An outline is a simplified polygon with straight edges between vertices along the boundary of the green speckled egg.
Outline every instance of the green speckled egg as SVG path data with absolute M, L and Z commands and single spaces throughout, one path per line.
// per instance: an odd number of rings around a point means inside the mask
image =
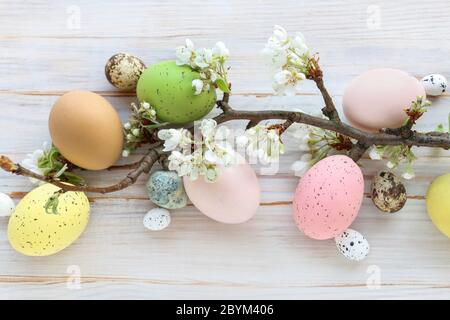
M 200 78 L 199 73 L 186 66 L 180 66 L 176 65 L 175 61 L 164 61 L 151 66 L 144 71 L 139 80 L 137 86 L 137 96 L 139 100 L 149 102 L 156 111 L 158 120 L 162 122 L 167 122 L 175 124 L 182 124 L 194 121 L 202 118 L 209 113 L 214 106 L 216 101 L 216 94 L 214 88 L 204 92 L 199 95 L 194 95 L 194 89 L 192 86 L 192 80 Z
M 81 234 L 84 230 L 88 222 L 90 205 L 88 199 L 84 193 L 78 192 L 67 192 L 60 195 L 56 213 L 49 213 L 44 209 L 47 201 L 59 188 L 51 184 L 45 184 L 29 192 L 19 203 L 10 218 L 8 226 L 8 239 L 13 248 L 24 255 L 33 256 L 46 256 L 54 254 L 62 250 L 74 242 Z

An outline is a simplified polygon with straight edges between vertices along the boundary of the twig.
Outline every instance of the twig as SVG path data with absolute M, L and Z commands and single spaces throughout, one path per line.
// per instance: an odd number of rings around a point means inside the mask
M 138 167 L 129 173 L 128 173 L 126 177 L 116 184 L 103 187 L 79 186 L 69 185 L 65 183 L 43 175 L 37 174 L 23 167 L 19 164 L 15 164 L 8 158 L 4 156 L 0 156 L 0 167 L 4 170 L 14 174 L 33 178 L 56 185 L 65 191 L 76 191 L 98 193 L 102 193 L 102 194 L 114 192 L 124 189 L 135 183 L 139 176 L 144 173 L 148 173 L 151 169 L 153 165 L 159 158 L 161 154 L 160 148 L 152 149 L 140 160 Z
M 326 116 L 331 120 L 336 122 L 340 122 L 340 118 L 338 113 L 336 109 L 332 98 L 328 92 L 324 84 L 323 77 L 323 73 L 318 63 L 318 59 L 314 57 L 310 60 L 311 66 L 309 75 L 309 78 L 315 82 L 317 87 L 321 93 L 325 104 L 325 106 L 322 110 L 322 113 Z

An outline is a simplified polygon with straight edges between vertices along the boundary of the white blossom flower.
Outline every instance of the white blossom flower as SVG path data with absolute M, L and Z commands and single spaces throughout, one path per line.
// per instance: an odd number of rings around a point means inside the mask
M 415 173 L 411 171 L 405 171 L 402 175 L 403 178 L 409 180 L 415 177 Z
M 269 63 L 274 71 L 273 82 L 273 87 L 277 94 L 294 94 L 297 86 L 300 81 L 306 79 L 306 75 L 308 71 L 308 66 L 310 59 L 309 49 L 305 43 L 303 35 L 299 33 L 293 38 L 288 36 L 285 29 L 279 26 L 275 26 L 274 29 L 273 34 L 268 40 L 265 47 L 262 52 L 263 55 Z
M 386 166 L 390 169 L 392 169 L 396 166 L 393 162 L 389 161 L 386 163 Z
M 127 134 L 126 137 L 127 140 L 130 141 L 134 139 L 134 136 L 131 134 Z
M 212 49 L 202 48 L 195 51 L 195 56 L 194 63 L 197 67 L 201 68 L 205 68 L 209 67 L 212 62 L 213 56 Z
M 204 48 L 194 49 L 194 46 L 191 41 L 186 40 L 186 45 L 176 48 L 177 65 L 187 65 L 200 74 L 200 79 L 192 81 L 192 85 L 195 90 L 195 94 L 197 95 L 204 91 L 210 91 L 211 86 L 216 87 L 224 91 L 228 92 L 229 88 L 225 89 L 226 85 L 223 84 L 228 84 L 227 77 L 227 68 L 224 66 L 226 61 L 229 56 L 229 52 L 224 43 L 220 41 L 212 48 Z
M 281 44 L 287 40 L 287 34 L 286 30 L 282 27 L 278 25 L 275 25 L 274 27 L 273 36 L 277 41 L 281 43 Z
M 179 176 L 183 176 L 188 174 L 191 170 L 192 165 L 191 163 L 192 155 L 185 155 L 178 151 L 172 151 L 169 157 L 168 158 L 169 162 L 168 169 L 177 172 Z
M 209 149 L 205 151 L 204 155 L 204 159 L 209 162 L 213 164 L 216 164 L 218 162 L 218 158 L 216 154 L 215 154 L 213 150 Z
M 189 65 L 192 58 L 195 53 L 194 52 L 194 45 L 192 41 L 188 39 L 186 39 L 185 43 L 187 44 L 184 46 L 180 46 L 176 48 L 176 64 L 179 65 L 184 65 L 188 64 Z
M 126 149 L 122 151 L 122 157 L 126 157 L 125 158 L 129 156 L 130 155 L 130 151 Z
M 305 39 L 302 33 L 298 32 L 294 38 L 292 40 L 292 47 L 294 48 L 295 52 L 298 56 L 308 55 L 309 53 L 309 49 L 305 42 Z
M 203 119 L 200 127 L 201 133 L 204 138 L 208 138 L 213 136 L 213 132 L 214 133 L 217 126 L 217 122 L 213 119 Z
M 137 137 L 138 136 L 140 135 L 140 129 L 136 128 L 132 130 L 132 134 Z
M 29 154 L 27 154 L 26 158 L 21 161 L 21 166 L 37 174 L 44 175 L 44 172 L 38 167 L 39 160 L 45 153 L 46 152 L 50 151 L 52 145 L 47 142 L 43 142 L 42 149 L 38 149 L 33 152 Z M 43 182 L 34 178 L 29 177 L 29 179 L 33 185 L 41 185 Z
M 186 147 L 193 142 L 191 140 L 191 135 L 189 131 L 183 128 L 178 130 L 176 129 L 163 129 L 158 132 L 158 138 L 164 141 L 164 147 L 163 151 L 174 151 L 177 147 L 184 148 Z
M 262 125 L 258 125 L 249 129 L 245 132 L 245 136 L 247 139 L 246 144 L 247 146 L 246 151 L 249 156 L 255 157 L 264 163 L 272 163 L 278 161 L 279 155 L 284 153 L 284 146 L 281 141 L 279 135 L 278 130 L 274 129 L 270 129 L 269 127 Z M 240 138 L 241 139 L 244 143 L 244 138 Z
M 206 181 L 211 182 L 217 178 L 219 174 L 219 166 L 227 167 L 235 163 L 235 152 L 227 140 L 230 130 L 224 126 L 218 127 L 216 121 L 212 119 L 205 119 L 201 121 L 200 129 L 202 137 L 200 140 L 192 140 L 189 132 L 185 129 L 165 129 L 159 131 L 158 136 L 164 143 L 164 151 L 172 151 L 168 158 L 169 162 L 168 168 L 177 172 L 179 176 L 186 176 L 193 180 L 197 179 L 201 175 Z M 194 147 L 194 151 L 189 154 L 192 148 L 179 152 L 188 145 Z
M 298 147 L 300 151 L 309 152 L 310 152 L 311 148 L 309 144 L 311 137 L 309 132 L 306 133 L 306 134 L 302 136 L 299 140 L 299 143 Z
M 375 160 L 382 160 L 382 155 L 378 150 L 376 146 L 375 146 L 370 149 L 369 154 L 370 159 Z
M 299 81 L 306 79 L 305 74 L 294 71 L 284 70 L 280 70 L 274 75 L 273 82 L 273 88 L 277 94 L 281 95 L 285 94 L 290 95 L 295 95 L 297 87 Z
M 124 128 L 127 130 L 131 129 L 131 124 L 128 122 L 127 121 L 124 125 Z
M 230 53 L 223 42 L 220 41 L 216 43 L 212 51 L 213 55 L 220 58 L 224 58 L 225 59 L 229 57 Z
M 197 95 L 198 95 L 202 92 L 203 88 L 203 81 L 199 79 L 194 79 L 192 82 L 192 86 L 195 90 L 194 94 Z
M 296 176 L 302 176 L 310 167 L 312 156 L 312 155 L 308 153 L 303 155 L 302 156 L 299 161 L 294 162 L 291 167 L 291 171 L 292 169 L 294 171 Z

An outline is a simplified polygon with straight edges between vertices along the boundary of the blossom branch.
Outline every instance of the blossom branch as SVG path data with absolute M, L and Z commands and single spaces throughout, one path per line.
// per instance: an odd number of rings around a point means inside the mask
M 218 123 L 222 123 L 233 120 L 248 120 L 254 122 L 258 122 L 271 119 L 290 120 L 294 122 L 301 123 L 333 131 L 354 139 L 360 142 L 359 149 L 363 143 L 367 148 L 373 145 L 402 145 L 415 146 L 434 147 L 446 149 L 450 149 L 450 138 L 449 133 L 432 132 L 422 133 L 414 131 L 410 137 L 405 137 L 383 132 L 375 133 L 371 133 L 363 131 L 343 123 L 312 116 L 301 112 L 281 110 L 274 110 L 252 111 L 236 110 L 230 107 L 221 114 L 213 119 Z
M 33 178 L 45 182 L 50 183 L 60 188 L 65 191 L 74 191 L 98 193 L 102 193 L 102 194 L 114 192 L 127 188 L 136 182 L 139 176 L 150 171 L 156 161 L 158 161 L 161 155 L 161 148 L 156 148 L 148 151 L 148 153 L 141 159 L 137 168 L 129 172 L 126 177 L 116 184 L 108 186 L 102 187 L 81 186 L 69 185 L 50 176 L 44 176 L 36 173 L 25 168 L 19 164 L 16 164 L 6 156 L 0 156 L 0 167 L 6 171 L 14 174 Z

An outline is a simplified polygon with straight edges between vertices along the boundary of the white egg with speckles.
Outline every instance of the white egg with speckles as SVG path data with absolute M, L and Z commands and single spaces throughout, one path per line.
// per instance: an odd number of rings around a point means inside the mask
M 368 242 L 363 235 L 356 231 L 352 229 L 348 229 L 340 235 L 335 238 L 336 245 L 339 252 L 346 258 L 350 260 L 356 261 L 360 261 L 364 259 L 369 253 L 370 247 Z
M 15 205 L 13 201 L 9 196 L 5 194 L 0 192 L 0 217 L 6 217 L 11 215 L 15 208 Z
M 171 219 L 170 213 L 168 210 L 161 208 L 154 208 L 149 211 L 144 217 L 143 223 L 146 228 L 153 231 L 157 231 L 162 230 L 169 226 Z
M 441 95 L 446 91 L 447 87 L 447 80 L 443 75 L 437 74 L 431 74 L 421 79 L 421 83 L 423 86 L 427 95 L 433 96 L 437 96 Z

